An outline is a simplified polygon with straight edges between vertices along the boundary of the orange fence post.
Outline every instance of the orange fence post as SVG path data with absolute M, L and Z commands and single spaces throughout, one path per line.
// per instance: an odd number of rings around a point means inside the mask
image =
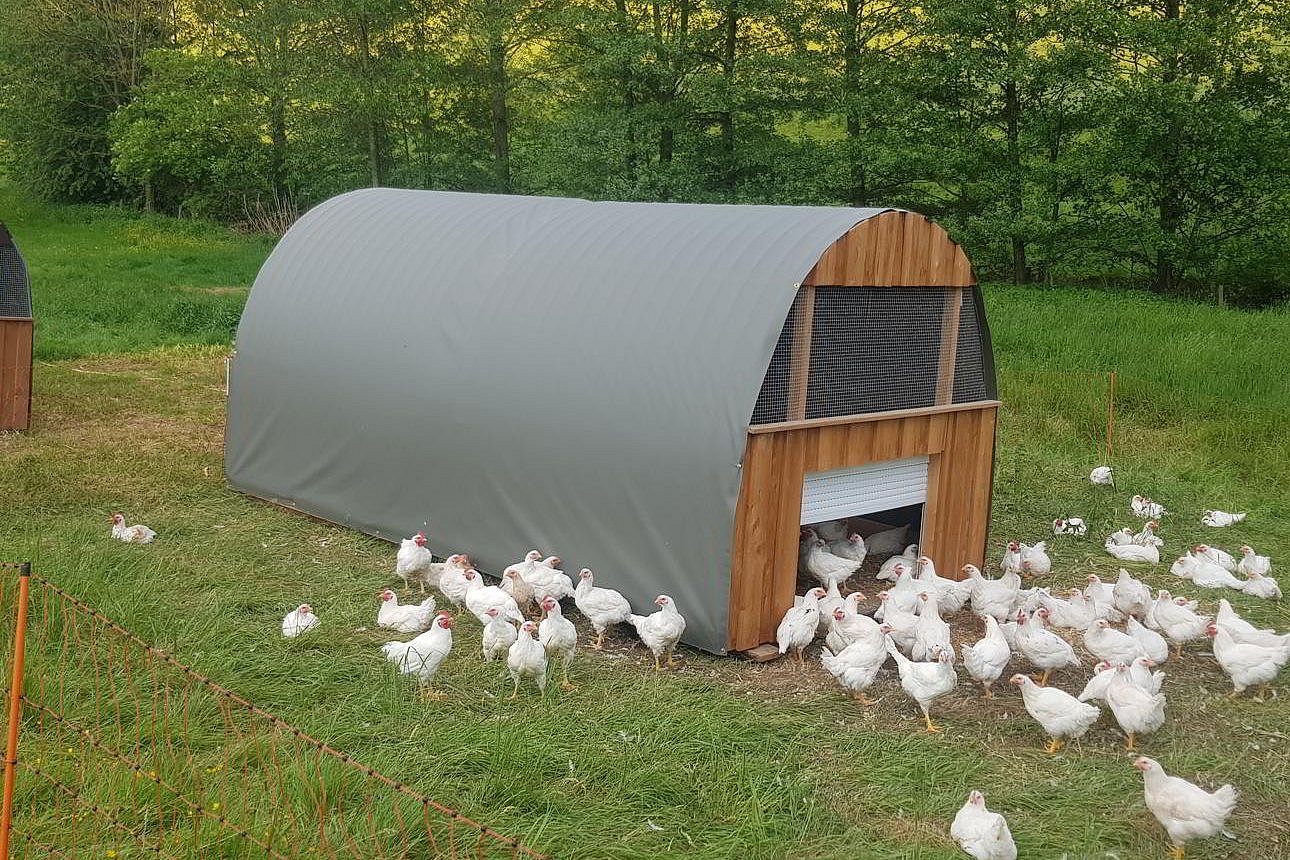
M 8 734 L 4 765 L 3 806 L 0 812 L 0 858 L 6 860 L 10 856 L 9 849 L 13 807 L 13 795 L 15 786 L 25 647 L 25 631 L 27 619 L 31 562 L 23 562 L 20 567 L 19 590 L 17 605 L 17 618 L 15 632 L 13 665 L 10 695 Z

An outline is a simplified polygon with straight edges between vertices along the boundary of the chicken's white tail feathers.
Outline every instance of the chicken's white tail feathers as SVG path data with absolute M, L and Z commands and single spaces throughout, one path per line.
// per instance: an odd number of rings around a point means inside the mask
M 1222 813 L 1225 817 L 1234 809 L 1239 797 L 1239 793 L 1235 787 L 1229 784 L 1225 784 L 1215 791 L 1213 795 L 1215 801 L 1221 805 Z
M 642 635 L 642 631 L 641 624 L 645 621 L 648 616 L 645 616 L 633 614 L 629 614 L 628 619 L 629 621 L 636 630 L 638 635 Z

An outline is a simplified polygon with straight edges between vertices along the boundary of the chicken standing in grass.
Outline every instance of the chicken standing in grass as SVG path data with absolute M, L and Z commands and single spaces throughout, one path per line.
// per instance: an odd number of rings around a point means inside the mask
M 428 548 L 426 535 L 419 532 L 411 538 L 402 540 L 396 558 L 395 574 L 404 582 L 405 590 L 410 590 L 412 581 L 417 582 L 421 594 L 425 594 L 426 579 L 434 565 L 432 553 Z
M 525 621 L 518 633 L 515 642 L 509 647 L 507 657 L 507 670 L 514 684 L 513 694 L 508 699 L 513 700 L 517 697 L 521 679 L 532 678 L 544 698 L 547 679 L 547 658 L 545 648 L 533 637 L 539 626 L 532 621 Z
M 435 616 L 436 603 L 433 596 L 428 596 L 419 604 L 400 605 L 396 594 L 391 589 L 383 589 L 378 596 L 381 602 L 376 620 L 377 626 L 403 633 L 416 633 L 426 630 L 431 624 Z
M 472 569 L 471 559 L 465 554 L 453 554 L 446 559 L 441 571 L 438 585 L 441 593 L 459 609 L 470 587 L 469 578 L 464 575 Z
M 973 645 L 962 645 L 963 664 L 972 678 L 983 685 L 983 698 L 993 698 L 992 685 L 1002 674 L 1011 657 L 1011 650 L 998 622 L 994 617 L 987 615 L 983 617 L 986 632 L 984 637 Z
M 1169 835 L 1173 848 L 1171 856 L 1176 860 L 1184 860 L 1186 843 L 1214 836 L 1222 831 L 1238 800 L 1238 791 L 1228 783 L 1211 793 L 1182 778 L 1168 775 L 1156 760 L 1146 757 L 1138 757 L 1132 765 L 1144 775 L 1144 798 L 1147 806 Z
M 1010 677 L 1010 683 L 1020 688 L 1026 710 L 1042 727 L 1050 739 L 1045 751 L 1051 754 L 1060 750 L 1068 739 L 1075 740 L 1084 736 L 1100 715 L 1100 709 L 1084 702 L 1055 687 L 1039 687 L 1029 676 L 1019 673 Z
M 675 666 L 674 650 L 685 630 L 686 622 L 669 595 L 661 594 L 654 601 L 660 608 L 651 615 L 643 616 L 633 614 L 629 616 L 629 620 L 642 641 L 654 655 L 656 671 L 661 669 L 660 659 L 666 654 L 668 667 Z
M 501 588 L 493 585 L 485 585 L 478 571 L 467 571 L 468 590 L 463 599 L 466 608 L 483 624 L 488 624 L 487 608 L 495 607 L 507 618 L 521 624 L 525 619 L 515 599 Z
M 402 673 L 416 676 L 422 685 L 421 696 L 428 698 L 445 698 L 446 694 L 433 688 L 433 680 L 439 668 L 450 652 L 453 644 L 452 632 L 454 617 L 446 612 L 441 612 L 428 630 L 407 642 L 390 641 L 384 644 L 381 649 L 387 660 L 395 664 Z
M 1009 620 L 1015 611 L 1021 587 L 1020 575 L 1014 571 L 1004 574 L 999 580 L 987 579 L 975 565 L 967 564 L 962 569 L 967 576 L 967 581 L 971 582 L 970 605 L 971 611 L 979 616 L 989 615 L 1002 623 Z
M 914 629 L 914 640 L 911 651 L 911 658 L 916 661 L 932 660 L 935 649 L 948 654 L 952 663 L 956 656 L 953 646 L 950 628 L 940 615 L 937 597 L 934 591 L 923 591 L 919 595 L 923 605 Z
M 120 513 L 112 513 L 110 519 L 112 526 L 112 537 L 123 542 L 143 544 L 150 543 L 156 538 L 156 532 L 144 525 L 139 524 L 127 526 L 124 515 Z
M 896 661 L 903 690 L 918 703 L 924 717 L 927 732 L 940 732 L 931 719 L 929 710 L 932 703 L 953 691 L 957 684 L 957 675 L 949 654 L 937 652 L 933 662 L 914 662 L 905 657 L 888 634 L 885 642 L 887 651 Z M 889 628 L 884 624 L 883 633 L 890 633 Z
M 785 613 L 776 631 L 776 637 L 779 653 L 784 656 L 790 648 L 795 652 L 799 669 L 805 671 L 803 651 L 814 639 L 819 627 L 819 600 L 826 595 L 824 589 L 816 587 L 808 591 L 802 598 L 800 605 L 790 607 Z
M 835 654 L 827 649 L 823 650 L 820 655 L 821 664 L 848 692 L 851 696 L 867 706 L 874 703 L 863 693 L 873 682 L 879 670 L 887 658 L 886 639 L 876 624 L 872 633 L 868 632 Z
M 1198 614 L 1186 606 L 1178 604 L 1167 590 L 1161 589 L 1152 609 L 1151 616 L 1157 628 L 1175 647 L 1176 658 L 1182 659 L 1182 646 L 1186 643 L 1206 637 L 1206 628 L 1212 617 Z
M 575 656 L 577 645 L 577 631 L 575 625 L 563 616 L 560 602 L 548 594 L 541 602 L 545 615 L 538 628 L 540 642 L 546 650 L 548 663 L 559 659 L 562 664 L 562 673 L 561 688 L 565 690 L 573 690 L 577 688 L 568 680 L 569 667 Z
M 307 604 L 300 604 L 298 608 L 287 613 L 283 618 L 281 628 L 283 637 L 293 638 L 319 626 L 321 620 L 313 612 L 311 606 Z
M 1117 611 L 1126 616 L 1144 617 L 1153 600 L 1150 589 L 1146 584 L 1130 575 L 1126 569 L 1120 567 L 1118 579 L 1112 588 L 1112 604 Z
M 504 573 L 501 583 L 502 590 L 509 594 L 515 601 L 522 614 L 529 615 L 536 611 L 540 613 L 533 588 L 522 576 L 517 570 L 509 570 Z
M 1000 561 L 1000 568 L 1004 574 L 1015 573 L 1020 575 L 1021 569 L 1021 545 L 1017 540 L 1008 541 L 1005 552 Z
M 970 580 L 952 580 L 939 575 L 931 558 L 922 555 L 916 562 L 916 581 L 920 589 L 925 590 L 933 589 L 937 598 L 938 608 L 946 613 L 958 612 L 971 596 L 974 585 Z
M 1207 627 L 1207 633 L 1213 640 L 1213 653 L 1220 667 L 1233 683 L 1233 691 L 1228 697 L 1235 698 L 1250 687 L 1259 687 L 1262 694 L 1255 699 L 1261 702 L 1271 691 L 1271 685 L 1281 670 L 1290 660 L 1290 645 L 1267 646 L 1236 642 L 1229 631 L 1212 621 Z
M 548 595 L 557 601 L 574 596 L 575 590 L 571 579 L 560 569 L 561 561 L 558 557 L 551 556 L 544 559 L 532 569 L 526 578 L 533 589 L 535 599 L 541 604 Z
M 1099 659 L 1115 663 L 1131 664 L 1138 656 L 1146 656 L 1140 643 L 1130 635 L 1115 629 L 1104 619 L 1095 619 L 1083 633 L 1083 642 L 1087 651 Z
M 1126 750 L 1133 751 L 1136 747 L 1136 740 L 1141 735 L 1149 734 L 1159 729 L 1165 722 L 1165 698 L 1163 694 L 1148 692 L 1130 678 L 1128 666 L 1120 665 L 1111 670 L 1114 674 L 1105 691 L 1104 700 L 1126 736 Z
M 955 816 L 950 829 L 951 838 L 960 845 L 963 851 L 975 860 L 1016 860 L 1018 855 L 1016 846 L 1006 821 L 1002 815 L 986 809 L 984 794 L 975 790 L 970 793 L 967 801 Z
M 482 632 L 481 641 L 482 652 L 486 662 L 491 662 L 498 657 L 508 653 L 511 645 L 516 641 L 518 635 L 515 626 L 503 616 L 498 607 L 493 606 L 485 609 L 485 615 L 487 619 Z
M 1094 468 L 1089 475 L 1090 482 L 1096 485 L 1114 486 L 1113 473 L 1112 467 L 1101 465 Z
M 1030 614 L 1017 633 L 1017 649 L 1037 668 L 1044 671 L 1039 680 L 1039 686 L 1046 686 L 1054 670 L 1069 666 L 1079 666 L 1080 662 L 1069 642 L 1045 627 L 1044 622 L 1048 620 L 1048 610 L 1041 607 Z
M 615 624 L 627 622 L 631 615 L 631 606 L 625 597 L 617 590 L 595 586 L 593 571 L 584 567 L 579 573 L 579 581 L 576 587 L 574 596 L 575 604 L 579 610 L 591 623 L 597 635 L 592 647 L 596 650 L 601 650 L 607 629 Z
M 1136 641 L 1141 649 L 1143 655 L 1157 664 L 1165 663 L 1169 656 L 1169 646 L 1167 640 L 1157 632 L 1148 628 L 1131 615 L 1127 620 L 1126 627 L 1126 633 Z

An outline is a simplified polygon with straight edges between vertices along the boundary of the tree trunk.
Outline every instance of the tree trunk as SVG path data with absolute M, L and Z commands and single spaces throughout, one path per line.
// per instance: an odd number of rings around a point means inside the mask
M 510 193 L 512 189 L 510 162 L 510 126 L 508 96 L 508 80 L 506 64 L 505 47 L 499 33 L 491 32 L 489 36 L 489 75 L 490 79 L 494 185 L 495 190 L 500 193 Z
M 865 165 L 860 153 L 861 144 L 861 118 L 854 101 L 855 96 L 859 91 L 861 59 L 861 47 L 859 37 L 860 12 L 862 0 L 847 0 L 843 34 L 844 54 L 844 97 L 846 104 L 846 149 L 849 173 L 848 203 L 853 206 L 865 206 L 869 204 L 869 195 Z
M 1179 273 L 1174 255 L 1173 240 L 1177 235 L 1185 214 L 1174 166 L 1178 149 L 1181 143 L 1181 131 L 1178 118 L 1171 107 L 1160 152 L 1160 189 L 1158 203 L 1158 224 L 1160 232 L 1160 242 L 1156 256 L 1156 268 L 1153 290 L 1160 293 L 1173 293 L 1179 285 Z M 1162 82 L 1166 89 L 1166 99 L 1170 99 L 1169 87 L 1178 79 L 1180 59 L 1176 54 L 1170 54 L 1162 65 Z M 1163 13 L 1166 21 L 1176 21 L 1180 17 L 1181 0 L 1164 0 Z
M 738 8 L 738 0 L 729 0 L 725 24 L 724 54 L 722 59 L 725 88 L 725 108 L 719 115 L 720 148 L 722 160 L 720 182 L 721 187 L 728 191 L 734 192 L 737 182 L 736 147 L 734 117 L 735 83 L 735 67 L 737 55 L 737 40 L 739 13 Z
M 1010 79 L 1004 82 L 1004 109 L 1007 152 L 1007 204 L 1011 222 L 1012 269 L 1014 282 L 1020 284 L 1028 282 L 1028 271 L 1026 257 L 1026 242 L 1020 231 L 1020 225 L 1024 212 L 1024 203 L 1019 134 L 1020 106 L 1018 82 Z
M 659 160 L 662 165 L 670 165 L 674 154 L 675 144 L 675 134 L 673 110 L 681 78 L 681 64 L 687 49 L 688 26 L 691 7 L 691 0 L 679 0 L 678 24 L 672 51 L 667 63 L 670 74 L 664 83 L 665 87 L 660 100 L 663 110 L 662 126 L 659 135 Z M 655 3 L 653 8 L 655 35 L 660 54 L 667 55 L 664 47 L 659 4 Z
M 364 121 L 371 187 L 377 187 L 385 184 L 384 165 L 381 150 L 381 133 L 372 82 L 369 24 L 367 17 L 360 14 L 357 19 L 357 49 L 363 92 Z
M 271 187 L 276 201 L 286 200 L 287 195 L 286 163 L 287 155 L 286 114 L 286 97 L 278 92 L 272 95 L 270 101 L 270 175 Z

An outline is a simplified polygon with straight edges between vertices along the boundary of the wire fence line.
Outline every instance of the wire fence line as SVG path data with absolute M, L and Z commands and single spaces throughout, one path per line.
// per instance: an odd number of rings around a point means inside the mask
M 18 720 L 5 726 L 12 743 L 5 760 L 5 811 L 14 810 L 8 850 L 13 857 L 250 857 L 290 860 L 297 858 L 537 858 L 543 855 L 325 743 L 222 686 L 166 652 L 156 648 L 59 586 L 19 565 L 0 562 L 0 644 L 11 685 L 0 690 Z

